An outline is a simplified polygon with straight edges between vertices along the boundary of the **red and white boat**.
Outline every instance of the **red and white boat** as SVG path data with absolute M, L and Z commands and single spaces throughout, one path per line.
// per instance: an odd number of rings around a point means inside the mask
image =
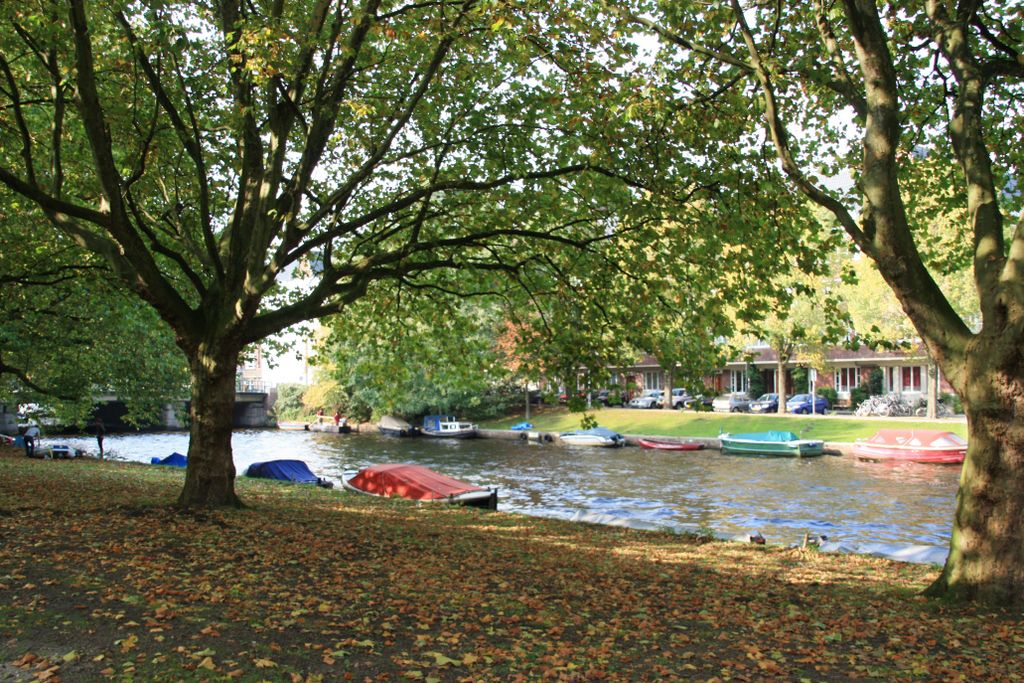
M 690 451 L 702 449 L 704 444 L 688 442 L 682 442 L 654 439 L 638 438 L 637 441 L 642 448 L 662 450 L 685 451 Z
M 882 429 L 868 439 L 856 441 L 852 448 L 854 455 L 862 459 L 928 463 L 943 463 L 954 464 L 963 462 L 968 445 L 964 439 L 955 433 L 938 430 L 916 429 Z
M 400 497 L 415 501 L 439 502 L 491 509 L 497 509 L 497 489 L 487 489 L 452 478 L 419 465 L 409 464 L 383 464 L 364 468 L 352 477 L 343 479 L 343 487 L 355 492 L 384 497 Z

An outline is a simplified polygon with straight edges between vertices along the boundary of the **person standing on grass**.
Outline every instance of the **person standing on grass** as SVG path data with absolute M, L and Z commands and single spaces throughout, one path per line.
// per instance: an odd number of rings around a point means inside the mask
M 97 415 L 94 421 L 93 426 L 98 446 L 100 459 L 104 459 L 104 447 L 103 443 L 105 435 L 105 426 L 101 417 Z
M 34 423 L 27 428 L 23 436 L 24 445 L 27 457 L 31 458 L 35 458 L 35 452 L 36 440 L 40 435 L 40 430 Z

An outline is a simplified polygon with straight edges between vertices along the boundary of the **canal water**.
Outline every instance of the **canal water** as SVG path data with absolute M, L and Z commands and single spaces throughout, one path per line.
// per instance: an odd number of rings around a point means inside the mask
M 769 543 L 796 544 L 806 535 L 827 537 L 827 549 L 875 553 L 909 560 L 942 562 L 948 544 L 960 467 L 917 464 L 889 465 L 836 456 L 801 459 L 725 455 L 715 450 L 688 452 L 657 451 L 631 447 L 616 449 L 570 447 L 494 439 L 450 440 L 389 438 L 376 434 L 335 434 L 270 430 L 237 431 L 232 439 L 235 463 L 240 476 L 250 463 L 272 459 L 303 459 L 317 475 L 339 482 L 343 474 L 375 463 L 412 461 L 469 482 L 499 488 L 499 508 L 503 511 L 650 528 L 705 529 L 727 537 L 761 533 Z M 109 435 L 104 444 L 110 458 L 148 463 L 152 457 L 187 451 L 188 435 L 180 432 Z M 85 437 L 61 441 L 95 453 L 95 441 Z

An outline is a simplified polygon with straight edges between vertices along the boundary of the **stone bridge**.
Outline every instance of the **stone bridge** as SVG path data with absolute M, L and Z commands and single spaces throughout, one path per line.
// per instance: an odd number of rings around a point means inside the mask
M 269 409 L 276 400 L 276 387 L 268 387 L 262 382 L 246 380 L 240 380 L 236 385 L 233 425 L 237 428 L 253 428 L 267 426 Z M 108 395 L 96 398 L 100 406 L 98 411 L 109 431 L 133 430 L 133 428 L 122 421 L 127 411 L 125 406 L 116 396 Z M 178 400 L 165 403 L 160 424 L 155 426 L 171 429 L 186 429 L 185 415 L 187 416 L 190 402 L 186 400 Z

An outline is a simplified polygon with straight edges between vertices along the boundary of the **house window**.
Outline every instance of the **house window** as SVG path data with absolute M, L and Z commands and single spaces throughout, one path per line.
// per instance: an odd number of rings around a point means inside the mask
M 860 386 L 860 376 L 859 369 L 855 367 L 840 367 L 835 369 L 835 388 L 838 393 L 844 394 L 848 393 L 854 388 Z
M 908 366 L 904 367 L 892 367 L 886 368 L 886 378 L 888 386 L 888 391 L 897 392 L 922 392 L 923 388 L 922 379 L 924 375 L 921 366 Z
M 657 390 L 662 389 L 662 377 L 660 372 L 649 371 L 644 373 L 644 388 L 650 390 Z
M 903 367 L 901 375 L 902 391 L 909 392 L 922 392 L 922 368 L 919 366 L 913 366 L 911 367 Z
M 745 370 L 731 370 L 729 373 L 729 388 L 731 392 L 746 392 L 748 387 L 747 380 L 747 376 Z

